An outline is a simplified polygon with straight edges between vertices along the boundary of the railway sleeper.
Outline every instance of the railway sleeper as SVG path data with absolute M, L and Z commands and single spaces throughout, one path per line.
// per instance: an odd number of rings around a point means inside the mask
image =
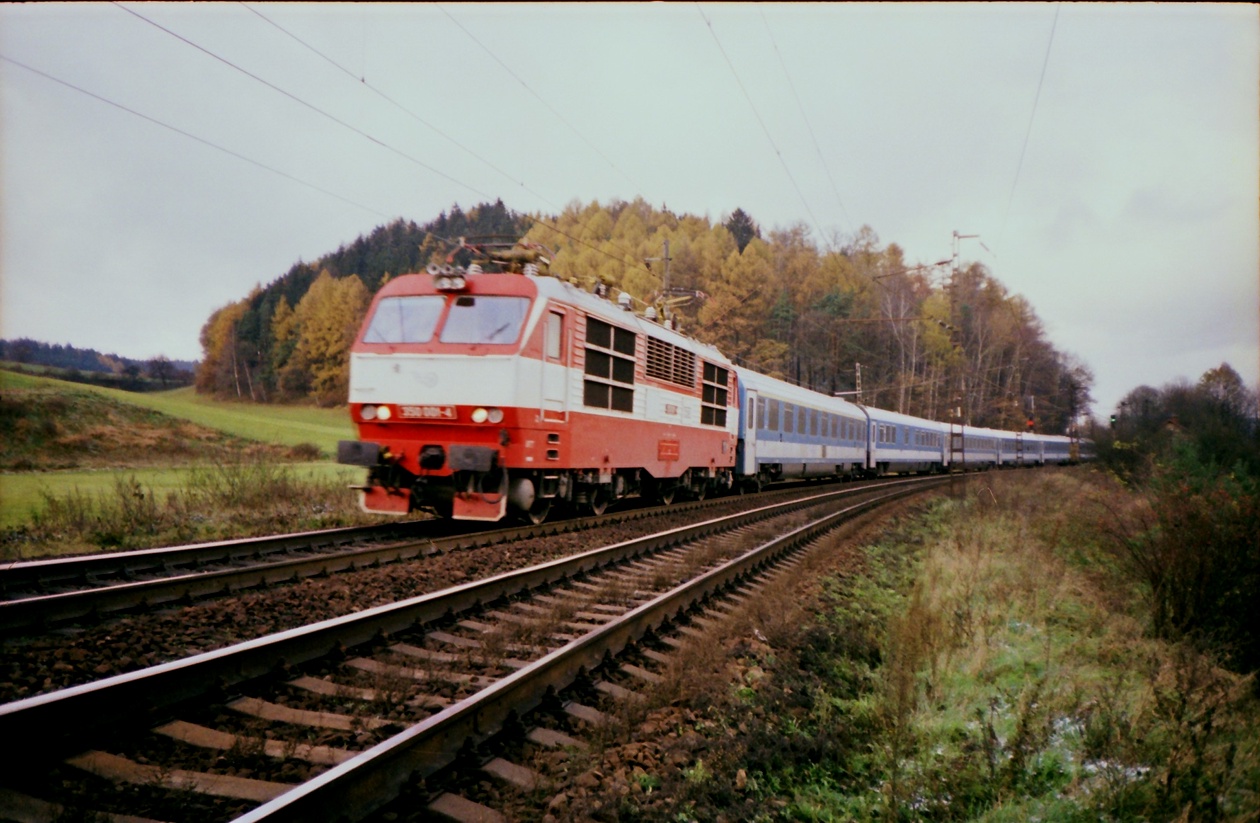
M 626 710 L 640 711 L 649 701 L 649 695 L 638 688 L 650 689 L 666 680 L 656 669 L 677 665 L 677 655 L 652 648 L 653 643 L 676 652 L 696 642 L 702 642 L 745 606 L 770 579 L 793 570 L 801 561 L 802 554 L 797 551 L 771 565 L 754 579 L 741 582 L 718 594 L 645 637 L 632 647 L 625 649 L 617 659 L 603 665 L 604 675 L 581 676 L 565 692 L 571 695 L 559 708 L 563 718 L 560 725 L 577 723 L 573 736 L 538 725 L 523 737 L 527 741 L 547 746 L 546 741 L 577 751 L 590 748 L 581 737 L 613 725 L 616 717 Z M 446 818 L 462 820 L 490 820 L 507 819 L 502 813 L 477 801 L 478 794 L 475 790 L 470 797 L 460 797 L 479 816 Z M 530 781 L 511 783 L 517 791 L 528 793 L 544 786 L 531 777 Z M 541 707 L 535 713 L 536 719 L 546 724 L 545 709 Z M 578 776 L 578 785 L 588 777 Z
M 478 638 L 439 629 L 425 633 L 426 642 L 450 645 L 464 652 L 458 655 L 438 649 L 423 649 L 421 666 L 403 665 L 365 657 L 339 661 L 342 668 L 351 673 L 361 672 L 384 681 L 410 679 L 423 685 L 442 683 L 458 687 L 437 697 L 432 705 L 444 705 L 437 700 L 447 700 L 461 692 L 494 684 L 499 678 L 448 670 L 444 666 L 472 662 L 491 649 L 502 650 L 505 644 L 495 643 L 505 632 L 486 621 L 495 619 L 485 611 L 446 623 L 447 627 L 478 634 Z M 631 662 L 632 669 L 621 664 L 601 678 L 579 677 L 564 711 L 578 728 L 584 723 L 596 727 L 609 725 L 617 715 L 601 707 L 610 704 L 643 704 L 644 696 L 636 687 L 646 687 L 661 675 Z M 555 611 L 567 611 L 569 618 L 558 625 L 584 633 L 598 627 L 611 616 L 624 612 L 628 606 L 598 602 L 608 590 L 610 581 L 593 579 L 568 583 L 535 600 L 544 605 L 550 596 Z M 239 699 L 227 705 L 231 710 L 259 720 L 349 731 L 397 725 L 392 721 L 295 708 L 253 697 Z M 328 680 L 308 677 L 289 681 L 290 687 L 329 697 L 363 699 L 383 696 L 365 688 L 353 692 Z M 639 558 L 633 571 L 624 566 L 613 574 L 626 589 L 645 578 L 664 571 L 659 564 Z M 701 633 L 700 625 L 710 628 L 721 612 L 690 610 L 697 618 L 692 627 L 675 626 L 674 633 Z M 88 762 L 116 766 L 119 774 L 127 771 L 115 759 L 122 756 L 104 753 Z M 407 657 L 405 643 L 386 646 L 376 643 L 376 652 Z M 197 783 L 178 769 L 159 768 L 163 774 L 180 775 L 179 788 Z M 664 635 L 659 639 L 666 646 L 682 645 L 674 636 Z M 643 647 L 639 659 L 648 662 L 661 662 Z M 754 592 L 760 586 L 747 584 L 737 587 L 734 592 Z M 235 741 L 261 739 L 218 732 Z M 548 619 L 555 619 L 543 606 L 537 606 Z M 558 634 L 563 639 L 574 639 L 578 635 Z

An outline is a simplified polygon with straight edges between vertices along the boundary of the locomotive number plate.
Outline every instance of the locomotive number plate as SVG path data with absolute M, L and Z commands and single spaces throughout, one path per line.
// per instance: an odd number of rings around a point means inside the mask
M 456 412 L 454 406 L 428 406 L 404 405 L 400 408 L 400 417 L 408 419 L 456 420 Z

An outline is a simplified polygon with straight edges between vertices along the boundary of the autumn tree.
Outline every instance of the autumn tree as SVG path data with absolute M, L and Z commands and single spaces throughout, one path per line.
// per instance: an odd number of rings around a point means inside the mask
M 699 334 L 736 361 L 772 376 L 783 376 L 788 350 L 787 342 L 771 339 L 765 335 L 765 320 L 778 296 L 771 281 L 773 264 L 769 245 L 755 238 L 741 251 L 731 250 L 718 276 L 707 284 L 708 296 L 698 314 Z
M 423 270 L 428 263 L 445 259 L 458 244 L 459 237 L 493 235 L 521 237 L 529 227 L 530 219 L 508 210 L 501 201 L 464 210 L 456 206 L 423 226 L 400 218 L 312 262 L 298 261 L 285 273 L 265 287 L 259 286 L 240 302 L 216 311 L 202 329 L 203 358 L 195 379 L 198 392 L 265 402 L 275 399 L 302 400 L 309 397 L 317 382 L 323 387 L 326 381 L 306 372 L 293 359 L 299 340 L 294 312 L 319 276 L 325 272 L 334 280 L 357 278 L 369 296 L 393 276 Z M 308 357 L 313 351 L 309 342 L 302 355 Z
M 248 378 L 242 380 L 236 325 L 247 309 L 245 301 L 238 301 L 216 310 L 203 327 L 200 337 L 203 356 L 196 373 L 195 384 L 197 391 L 221 397 L 248 398 Z
M 336 280 L 327 272 L 322 272 L 293 311 L 291 321 L 282 320 L 283 332 L 289 340 L 295 340 L 292 353 L 279 369 L 281 388 L 291 396 L 305 395 L 321 405 L 333 405 L 345 402 L 348 385 L 349 350 L 365 314 L 370 298 L 361 280 L 356 275 Z
M 723 224 L 735 240 L 738 251 L 742 253 L 749 242 L 755 238 L 761 238 L 760 229 L 750 216 L 740 208 L 736 208 Z
M 458 238 L 494 234 L 539 242 L 552 252 L 551 274 L 586 289 L 606 288 L 611 299 L 627 293 L 640 311 L 650 306 L 668 310 L 683 331 L 716 346 L 737 362 L 827 394 L 856 388 L 856 364 L 861 363 L 864 402 L 938 420 L 958 406 L 969 425 L 1017 428 L 1035 408 L 1037 431 L 1062 433 L 1088 405 L 1092 373 L 1050 344 L 1032 308 L 978 264 L 964 265 L 947 283 L 933 282 L 922 268 L 910 264 L 897 244 L 884 244 L 868 225 L 820 250 L 805 224 L 765 232 L 740 208 L 718 222 L 636 200 L 570 202 L 559 214 L 523 216 L 511 212 L 499 201 L 464 211 L 456 206 L 424 226 L 397 220 L 311 263 L 300 262 L 277 281 L 216 312 L 203 329 L 205 356 L 197 377 L 198 389 L 229 397 L 340 402 L 346 390 L 346 353 L 371 294 L 393 275 L 422 269 L 429 262 L 471 263 L 470 252 L 458 249 Z M 1227 395 L 1227 375 L 1216 381 Z
M 158 380 L 164 390 L 167 388 L 170 381 L 175 375 L 176 371 L 174 365 L 167 357 L 160 355 L 148 360 L 145 367 L 145 372 L 150 379 Z
M 1255 394 L 1246 387 L 1240 375 L 1227 363 L 1223 363 L 1218 367 L 1207 371 L 1200 378 L 1198 387 L 1205 400 L 1216 414 L 1224 418 L 1243 420 L 1255 418 L 1257 411 L 1257 399 Z

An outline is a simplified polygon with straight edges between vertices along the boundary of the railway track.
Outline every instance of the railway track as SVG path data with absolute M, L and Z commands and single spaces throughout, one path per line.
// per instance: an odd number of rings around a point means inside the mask
M 117 677 L 0 706 L 0 736 L 23 743 L 24 758 L 7 772 L 0 810 L 14 819 L 53 819 L 57 814 L 94 812 L 164 820 L 272 820 L 361 819 L 420 778 L 446 771 L 468 745 L 485 740 L 618 652 L 715 593 L 732 587 L 859 509 L 924 487 L 925 480 L 902 480 L 834 491 L 679 528 Z M 448 792 L 434 803 L 470 802 Z M 613 695 L 625 687 L 608 681 L 602 688 Z
M 499 733 L 477 746 L 466 743 L 451 766 L 424 780 L 422 797 L 415 790 L 366 818 L 371 822 L 444 818 L 460 823 L 496 823 L 519 819 L 543 819 L 554 810 L 566 808 L 570 791 L 582 797 L 584 787 L 595 787 L 603 776 L 590 758 L 640 726 L 651 711 L 668 703 L 676 678 L 683 678 L 696 655 L 703 657 L 732 618 L 762 596 L 762 591 L 775 581 L 800 572 L 806 552 L 819 541 L 818 536 L 765 562 L 762 566 L 719 588 L 660 622 L 613 657 L 607 655 L 593 670 L 581 671 L 568 687 L 545 696 L 537 708 L 518 721 L 510 716 Z
M 423 556 L 593 528 L 633 520 L 730 504 L 730 498 L 676 504 L 669 507 L 631 508 L 602 515 L 533 525 L 485 530 L 450 521 L 414 521 L 127 552 L 0 564 L 0 636 L 11 636 L 111 614 L 191 602 L 277 584 L 414 559 Z M 766 500 L 800 492 L 795 488 L 761 493 Z

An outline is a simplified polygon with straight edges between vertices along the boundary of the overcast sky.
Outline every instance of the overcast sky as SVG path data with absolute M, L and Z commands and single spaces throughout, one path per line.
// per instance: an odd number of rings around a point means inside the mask
M 514 211 L 556 213 L 572 201 L 644 200 L 717 220 L 742 207 L 766 230 L 804 223 L 820 245 L 867 225 L 915 263 L 950 257 L 954 232 L 980 235 L 960 242 L 962 259 L 982 261 L 1009 289 L 1030 299 L 1056 348 L 1079 356 L 1096 373 L 1095 412 L 1103 416 L 1133 387 L 1191 379 L 1227 360 L 1254 386 L 1260 373 L 1260 129 L 1260 15 L 1246 4 L 583 4 L 37 4 L 0 6 L 0 125 L 3 207 L 0 240 L 0 335 L 71 344 L 132 357 L 200 358 L 199 329 L 213 310 L 399 216 L 424 224 L 448 208 L 501 198 Z

